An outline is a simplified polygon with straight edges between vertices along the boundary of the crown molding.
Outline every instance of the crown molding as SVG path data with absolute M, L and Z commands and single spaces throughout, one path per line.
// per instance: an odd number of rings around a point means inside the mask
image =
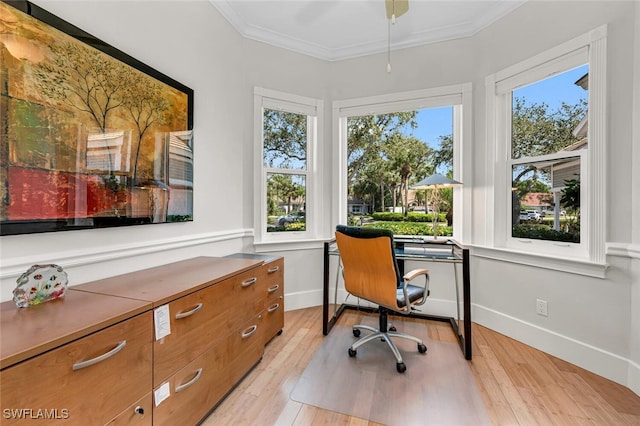
M 337 61 L 387 52 L 387 39 L 386 32 L 376 39 L 334 48 L 324 45 L 319 41 L 304 40 L 295 36 L 295 34 L 289 34 L 247 22 L 239 15 L 234 7 L 234 3 L 240 3 L 236 0 L 209 0 L 224 18 L 245 38 L 264 43 L 327 61 Z M 528 0 L 504 0 L 495 3 L 482 14 L 475 16 L 473 20 L 414 32 L 400 42 L 392 40 L 391 49 L 397 50 L 473 36 L 474 35 L 524 4 Z

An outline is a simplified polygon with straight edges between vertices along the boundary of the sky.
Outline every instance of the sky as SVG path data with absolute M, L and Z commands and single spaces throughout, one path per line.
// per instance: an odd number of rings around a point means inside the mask
M 588 66 L 584 65 L 569 71 L 523 87 L 514 91 L 514 96 L 523 97 L 530 103 L 540 103 L 544 102 L 549 105 L 551 111 L 558 108 L 563 100 L 567 103 L 574 104 L 587 96 L 587 92 L 574 83 L 588 72 Z M 435 149 L 439 147 L 438 136 L 452 134 L 453 107 L 442 107 L 419 110 L 416 119 L 418 123 L 418 129 L 409 129 L 409 135 L 413 135 Z
M 588 66 L 585 65 L 569 71 L 524 87 L 514 91 L 514 96 L 524 97 L 530 102 L 540 103 L 545 102 L 553 109 L 558 108 L 563 100 L 569 104 L 574 104 L 578 102 L 580 98 L 584 98 L 588 95 L 586 91 L 574 83 L 588 72 Z
M 453 106 L 446 107 L 432 108 L 419 110 L 415 120 L 418 122 L 418 128 L 412 130 L 412 135 L 426 143 L 431 147 L 435 149 L 439 149 L 439 136 L 444 136 L 452 134 L 453 126 Z

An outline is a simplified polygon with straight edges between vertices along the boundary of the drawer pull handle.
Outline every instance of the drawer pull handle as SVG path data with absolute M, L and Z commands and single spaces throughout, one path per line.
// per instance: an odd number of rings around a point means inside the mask
M 269 274 L 277 272 L 281 269 L 280 268 L 279 266 L 276 266 L 272 268 L 267 269 Z
M 195 308 L 189 311 L 176 314 L 175 318 L 177 319 L 181 319 L 187 317 L 188 317 L 196 313 L 202 308 L 203 304 L 204 303 L 199 303 Z
M 138 407 L 135 407 L 134 412 L 139 415 L 144 416 L 144 408 L 140 406 L 136 406 Z
M 280 306 L 279 303 L 277 303 L 268 308 L 268 313 L 270 313 L 274 312 L 279 309 Z
M 191 386 L 197 382 L 200 378 L 202 374 L 202 368 L 199 368 L 196 373 L 194 377 L 189 381 L 181 385 L 175 387 L 175 391 L 176 393 L 181 391 Z
M 242 339 L 248 338 L 249 337 L 254 334 L 257 330 L 257 325 L 252 325 L 252 326 L 245 330 L 241 335 Z
M 257 282 L 257 278 L 254 277 L 246 280 L 242 282 L 242 287 L 248 287 L 256 283 Z
M 116 347 L 110 351 L 106 353 L 95 358 L 89 360 L 76 363 L 72 366 L 72 370 L 78 370 L 95 364 L 105 360 L 113 356 L 123 349 L 126 344 L 126 340 L 122 340 Z
M 272 293 L 278 290 L 279 288 L 279 284 L 274 285 L 276 286 L 271 287 L 268 289 L 268 293 Z

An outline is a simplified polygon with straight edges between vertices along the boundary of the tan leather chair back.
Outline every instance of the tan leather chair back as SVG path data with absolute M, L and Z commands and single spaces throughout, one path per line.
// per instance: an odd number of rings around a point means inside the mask
M 352 295 L 395 310 L 400 309 L 397 305 L 397 277 L 391 243 L 389 237 L 361 238 L 352 237 L 336 231 L 336 240 L 344 269 L 344 280 L 346 290 Z

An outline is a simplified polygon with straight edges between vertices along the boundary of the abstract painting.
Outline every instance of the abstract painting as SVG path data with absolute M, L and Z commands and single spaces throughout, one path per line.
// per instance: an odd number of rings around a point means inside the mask
M 0 5 L 0 234 L 5 235 L 193 220 L 193 90 L 133 58 L 27 1 L 2 1 Z

